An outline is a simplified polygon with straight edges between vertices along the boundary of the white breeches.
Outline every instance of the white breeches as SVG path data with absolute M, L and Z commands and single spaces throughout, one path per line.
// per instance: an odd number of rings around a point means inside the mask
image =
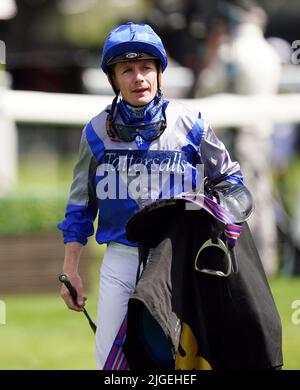
M 96 361 L 98 369 L 102 369 L 125 316 L 127 312 L 128 301 L 135 288 L 136 277 L 138 266 L 138 248 L 128 246 L 116 243 L 110 243 L 107 247 L 103 260 L 100 272 L 100 279 L 99 294 L 97 322 L 96 343 Z

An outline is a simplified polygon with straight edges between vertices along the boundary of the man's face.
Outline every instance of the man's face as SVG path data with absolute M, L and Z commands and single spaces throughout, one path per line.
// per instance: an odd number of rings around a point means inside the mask
M 120 90 L 122 95 L 122 98 L 130 104 L 134 106 L 142 106 L 148 104 L 155 97 L 157 90 L 157 68 L 154 60 L 138 60 L 136 61 L 130 61 L 118 63 L 114 66 L 113 80 L 116 88 Z

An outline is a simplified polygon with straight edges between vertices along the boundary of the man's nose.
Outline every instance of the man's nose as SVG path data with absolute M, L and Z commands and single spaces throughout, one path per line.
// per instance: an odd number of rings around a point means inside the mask
M 135 75 L 135 79 L 136 83 L 137 81 L 139 82 L 144 80 L 144 76 L 141 71 L 137 70 L 136 69 Z

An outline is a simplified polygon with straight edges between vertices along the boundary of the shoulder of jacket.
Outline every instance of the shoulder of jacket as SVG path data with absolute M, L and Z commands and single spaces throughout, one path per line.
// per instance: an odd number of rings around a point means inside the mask
M 86 125 L 84 129 L 86 134 L 87 139 L 88 143 L 90 139 L 94 139 L 96 137 L 100 138 L 100 140 L 101 140 L 105 139 L 106 135 L 105 123 L 107 116 L 107 110 L 111 107 L 109 106 L 102 111 L 90 119 L 90 120 Z
M 170 102 L 168 106 L 169 110 L 173 112 L 176 112 L 177 115 L 184 118 L 184 117 L 196 120 L 197 118 L 201 118 L 201 113 L 197 109 L 193 107 L 189 107 L 187 102 L 183 102 L 174 100 Z
M 184 102 L 176 101 L 171 105 L 172 111 L 172 115 L 177 115 L 177 119 L 176 121 L 178 125 L 188 133 L 193 134 L 193 137 L 198 139 L 199 146 L 202 141 L 208 134 L 211 127 L 209 121 L 205 118 L 203 118 L 201 112 L 195 107 L 190 107 L 186 101 Z
M 85 126 L 83 130 L 82 139 L 82 144 L 89 148 L 90 152 L 95 156 L 98 161 L 101 157 L 105 148 L 104 142 L 107 137 L 107 133 L 105 127 L 105 122 L 107 115 L 106 108 L 98 114 L 91 118 L 91 119 Z
M 203 119 L 200 111 L 193 107 L 189 107 L 187 102 L 184 102 L 176 101 L 171 103 L 169 114 L 173 117 L 177 117 L 176 122 L 184 125 L 188 131 L 195 125 L 202 127 L 204 132 L 207 127 L 207 122 Z
M 96 133 L 99 133 L 100 130 L 103 129 L 108 114 L 109 108 L 110 110 L 111 105 L 109 105 L 103 110 L 92 118 L 89 123 L 91 123 Z

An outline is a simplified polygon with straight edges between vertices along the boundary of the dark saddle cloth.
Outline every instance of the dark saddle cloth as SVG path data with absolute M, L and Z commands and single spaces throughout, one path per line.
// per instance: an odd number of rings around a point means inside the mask
M 270 369 L 282 366 L 281 322 L 257 251 L 247 224 L 246 223 L 236 246 L 236 254 L 239 270 L 225 278 L 204 274 L 195 270 L 194 262 L 198 250 L 206 240 L 210 239 L 210 228 L 214 221 L 208 213 L 202 210 L 186 210 L 182 201 L 169 200 L 159 202 L 144 209 L 132 218 L 127 227 L 127 235 L 130 240 L 140 243 L 140 260 L 147 264 L 139 280 L 135 291 L 128 304 L 128 328 L 124 349 L 130 369 L 159 369 L 163 368 L 180 369 Z M 215 262 L 221 264 L 223 253 L 216 248 L 206 250 L 203 261 L 210 265 Z M 156 246 L 149 251 L 149 246 Z

